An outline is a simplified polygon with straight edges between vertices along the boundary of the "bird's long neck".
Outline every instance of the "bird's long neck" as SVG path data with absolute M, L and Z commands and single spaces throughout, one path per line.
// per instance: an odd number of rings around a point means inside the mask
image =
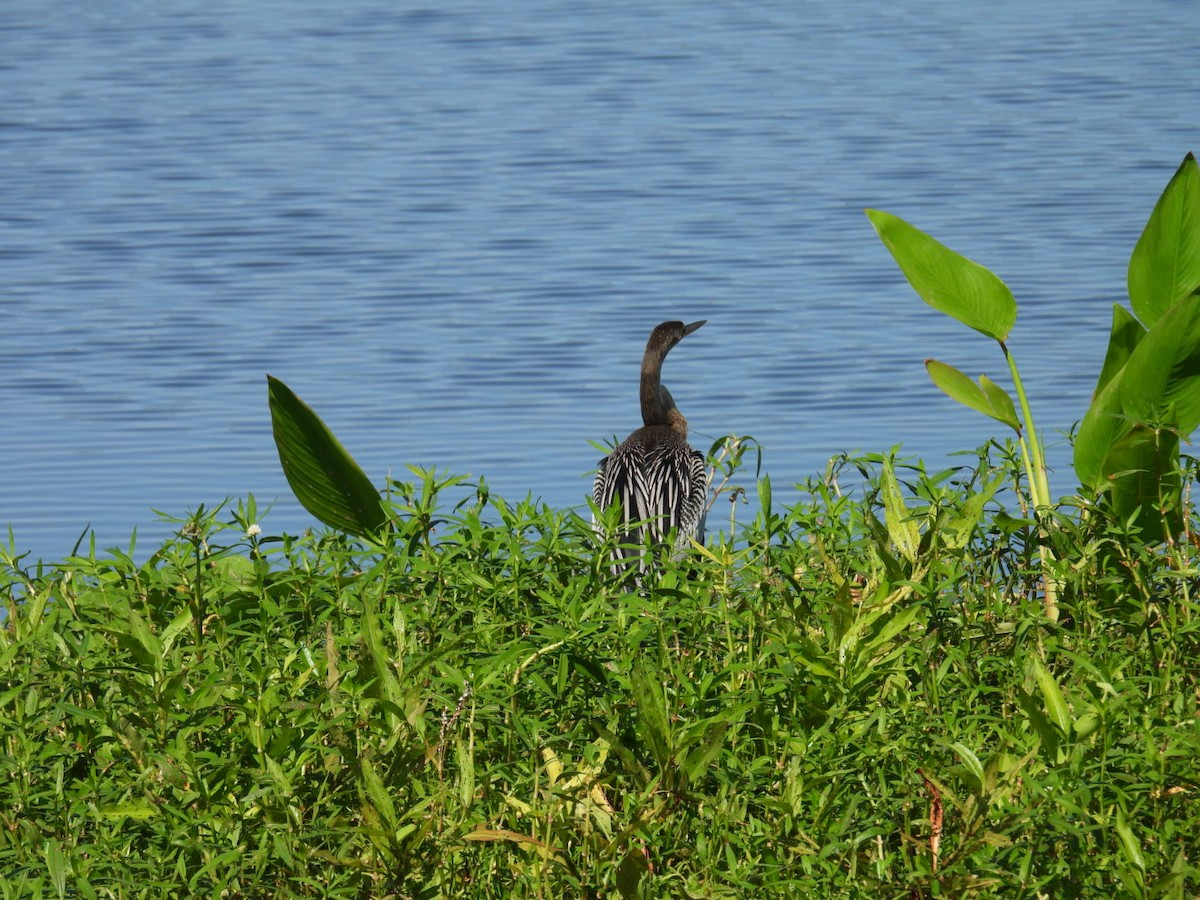
M 661 382 L 662 357 L 653 358 L 649 349 L 642 366 L 640 397 L 644 426 L 668 426 L 686 441 L 688 431 L 686 419 L 677 407 L 669 390 Z
M 669 393 L 665 391 L 661 383 L 661 372 L 665 353 L 651 344 L 646 349 L 641 368 L 640 383 L 640 403 L 644 426 L 668 425 L 668 409 L 674 406 Z

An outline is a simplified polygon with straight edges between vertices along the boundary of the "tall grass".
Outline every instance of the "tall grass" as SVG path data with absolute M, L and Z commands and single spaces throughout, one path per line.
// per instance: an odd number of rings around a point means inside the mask
M 935 474 L 885 455 L 839 460 L 788 509 L 773 505 L 769 480 L 760 480 L 757 518 L 636 588 L 615 579 L 589 521 L 529 501 L 507 502 L 481 486 L 457 508 L 443 509 L 438 494 L 452 481 L 429 473 L 390 488 L 395 527 L 385 550 L 331 533 L 280 537 L 261 532 L 252 500 L 230 510 L 199 510 L 143 564 L 122 553 L 80 555 L 45 568 L 0 551 L 0 582 L 8 610 L 0 640 L 0 897 L 131 897 L 1179 897 L 1200 893 L 1200 643 L 1195 545 L 1149 546 L 1102 513 L 1066 516 L 1048 533 L 998 501 L 1019 467 L 1012 449 L 989 447 L 972 464 Z M 1052 534 L 1061 593 L 1058 623 L 1042 615 L 1040 535 Z

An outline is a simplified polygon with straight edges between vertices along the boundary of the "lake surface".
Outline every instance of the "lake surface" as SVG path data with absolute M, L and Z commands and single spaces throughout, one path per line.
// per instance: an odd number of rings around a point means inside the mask
M 264 530 L 297 532 L 315 523 L 291 498 L 271 440 L 264 373 L 280 377 L 322 415 L 376 483 L 414 463 L 483 476 L 510 500 L 531 493 L 560 508 L 584 503 L 598 452 L 588 444 L 638 426 L 637 367 L 649 328 L 663 319 L 709 320 L 668 359 L 665 376 L 701 447 L 729 431 L 758 437 L 779 499 L 841 450 L 883 450 L 896 444 L 938 468 L 1001 428 L 940 396 L 922 369 L 929 355 L 1008 383 L 998 348 L 920 303 L 872 232 L 864 207 L 895 212 L 997 272 L 1016 293 L 1021 313 L 1011 339 L 1062 494 L 1074 488 L 1065 431 L 1082 416 L 1103 354 L 1113 302 L 1125 302 L 1125 264 L 1156 198 L 1187 151 L 1200 151 L 1199 31 L 1190 2 L 940 3 L 578 3 L 532 0 L 505 12 L 491 2 L 198 3 L 109 4 L 8 0 L 0 19 L 0 527 L 11 524 L 18 550 L 61 559 L 90 524 L 99 547 L 127 546 L 136 527 L 142 556 L 170 530 L 151 510 L 176 514 L 250 493 L 273 507 Z

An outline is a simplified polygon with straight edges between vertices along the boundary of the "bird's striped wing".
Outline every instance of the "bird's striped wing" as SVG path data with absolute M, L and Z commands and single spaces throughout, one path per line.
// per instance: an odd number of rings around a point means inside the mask
M 703 455 L 696 451 L 687 450 L 681 453 L 679 447 L 663 444 L 625 443 L 600 462 L 592 494 L 598 507 L 606 510 L 614 501 L 621 504 L 623 524 L 645 522 L 626 531 L 623 543 L 642 543 L 644 528 L 655 541 L 662 541 L 673 528 L 677 531 L 676 548 L 682 548 L 695 535 L 702 541 L 707 483 L 707 474 Z

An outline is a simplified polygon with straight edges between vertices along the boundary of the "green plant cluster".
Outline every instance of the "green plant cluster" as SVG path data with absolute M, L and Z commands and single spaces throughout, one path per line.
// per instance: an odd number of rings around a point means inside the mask
M 457 508 L 441 508 L 450 479 L 423 472 L 389 488 L 387 541 L 364 543 L 336 532 L 293 537 L 262 534 L 252 500 L 228 512 L 200 509 L 143 564 L 123 553 L 78 555 L 53 566 L 27 567 L 11 548 L 0 554 L 0 592 L 8 610 L 0 631 L 0 897 L 410 897 L 414 898 L 687 897 L 1185 897 L 1200 894 L 1200 618 L 1195 544 L 1146 547 L 1115 517 L 1062 518 L 1054 527 L 1060 618 L 1043 615 L 1038 523 L 1006 512 L 1001 499 L 1021 468 L 1013 446 L 984 448 L 970 464 L 933 475 L 889 455 L 837 461 L 790 508 L 778 508 L 763 477 L 757 518 L 635 586 L 611 573 L 609 551 L 587 520 L 530 502 L 508 503 L 479 484 Z
M 1147 541 L 1171 540 L 1183 529 L 1184 495 L 1178 474 L 1181 445 L 1200 424 L 1200 166 L 1189 152 L 1160 196 L 1131 255 L 1127 281 L 1132 312 L 1114 304 L 1110 338 L 1091 403 L 1074 436 L 1074 463 L 1081 491 L 1138 526 L 1140 539 Z M 1007 340 L 1017 318 L 1017 304 L 1010 290 L 997 276 L 894 215 L 878 210 L 867 210 L 868 219 L 916 292 L 928 305 L 997 342 L 1007 363 L 1021 414 L 1007 391 L 983 374 L 977 382 L 951 365 L 930 358 L 925 364 L 932 381 L 951 398 L 1013 429 L 1024 465 L 1029 505 L 1046 530 L 1052 506 L 1042 441 L 1033 420 L 1030 404 Z M 1041 548 L 1047 616 L 1057 617 L 1057 584 L 1051 576 L 1053 555 L 1045 542 Z

